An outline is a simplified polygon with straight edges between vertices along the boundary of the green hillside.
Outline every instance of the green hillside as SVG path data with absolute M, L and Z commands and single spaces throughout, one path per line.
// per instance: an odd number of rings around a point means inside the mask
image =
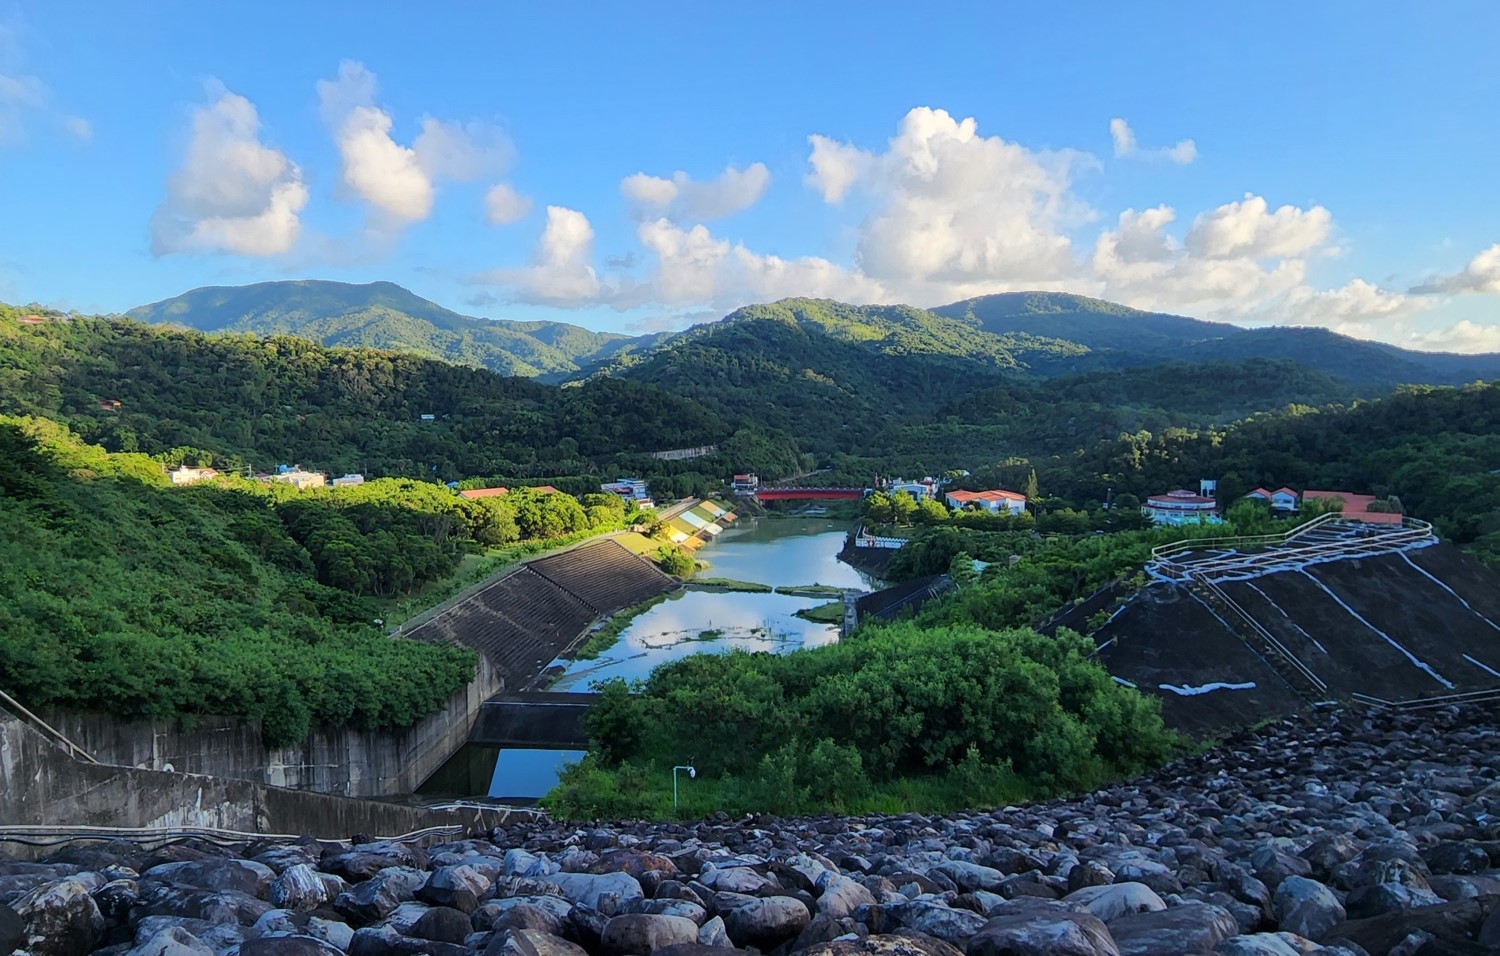
M 112 450 L 160 455 L 182 447 L 208 450 L 218 462 L 267 470 L 279 463 L 295 463 L 326 470 L 455 480 L 477 475 L 590 474 L 599 459 L 724 441 L 731 433 L 725 422 L 702 405 L 638 382 L 605 379 L 578 387 L 560 388 L 406 354 L 365 349 L 330 349 L 300 338 L 218 335 L 143 325 L 133 321 L 60 316 L 36 326 L 0 320 L 0 414 L 36 416 L 62 422 L 90 442 Z
M 130 310 L 129 317 L 149 324 L 169 323 L 206 332 L 242 332 L 265 336 L 283 334 L 307 338 L 326 345 L 390 349 L 518 376 L 570 373 L 614 355 L 638 341 L 622 334 L 597 332 L 564 323 L 492 320 L 456 314 L 389 281 L 360 285 L 313 280 L 262 283 L 236 287 L 207 287 Z

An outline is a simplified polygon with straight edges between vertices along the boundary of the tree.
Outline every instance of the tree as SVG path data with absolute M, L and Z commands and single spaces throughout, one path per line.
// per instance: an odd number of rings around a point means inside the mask
M 1024 492 L 1025 496 L 1029 502 L 1037 501 L 1040 497 L 1038 477 L 1035 468 L 1032 468 L 1027 476 Z
M 653 558 L 658 565 L 665 573 L 682 578 L 692 575 L 696 567 L 695 559 L 679 546 L 669 544 L 661 547 L 654 553 Z
M 908 492 L 901 490 L 891 496 L 892 519 L 895 523 L 902 525 L 911 525 L 917 513 L 917 503 Z

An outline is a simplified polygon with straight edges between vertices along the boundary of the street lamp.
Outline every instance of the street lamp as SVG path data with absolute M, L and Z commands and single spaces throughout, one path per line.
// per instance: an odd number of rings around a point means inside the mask
M 673 787 L 673 808 L 676 809 L 678 805 L 678 784 L 677 773 L 681 770 L 686 770 L 689 774 L 690 779 L 695 779 L 696 775 L 696 769 L 690 764 L 688 765 L 680 765 L 672 767 Z

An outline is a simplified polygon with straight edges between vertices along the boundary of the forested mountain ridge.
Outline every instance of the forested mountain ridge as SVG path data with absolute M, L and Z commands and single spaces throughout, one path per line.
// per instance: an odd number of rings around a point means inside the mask
M 457 314 L 390 282 L 355 284 L 317 280 L 267 282 L 244 286 L 206 287 L 128 311 L 127 317 L 151 324 L 169 323 L 200 331 L 295 335 L 331 346 L 353 346 L 396 350 L 521 377 L 570 373 L 618 354 L 621 350 L 649 343 L 651 338 L 595 331 L 559 322 L 493 320 Z
M 126 319 L 44 316 L 40 324 L 25 324 L 19 310 L 9 309 L 10 321 L 0 321 L 0 413 L 61 421 L 87 441 L 111 450 L 159 455 L 181 447 L 208 450 L 219 461 L 230 459 L 266 470 L 278 463 L 301 463 L 322 469 L 455 480 L 478 475 L 591 473 L 594 458 L 721 442 L 732 433 L 724 421 L 699 404 L 635 381 L 603 380 L 565 389 L 406 354 L 365 349 L 330 349 L 301 338 L 218 335 L 145 325 Z
M 1038 356 L 1031 366 L 1039 374 L 1052 375 L 1084 372 L 1101 368 L 1146 366 L 1167 362 L 1187 363 L 1265 359 L 1290 360 L 1338 377 L 1354 385 L 1390 387 L 1406 384 L 1461 384 L 1500 377 L 1500 354 L 1470 355 L 1416 351 L 1354 338 L 1317 327 L 1279 326 L 1249 329 L 1230 324 L 1139 310 L 1111 302 L 1063 293 L 1019 292 L 978 297 L 929 310 L 992 333 L 1049 335 L 1081 345 L 1080 354 Z

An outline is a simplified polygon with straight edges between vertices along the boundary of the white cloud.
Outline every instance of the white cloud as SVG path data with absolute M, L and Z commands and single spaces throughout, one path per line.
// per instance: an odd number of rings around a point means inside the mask
M 512 186 L 502 183 L 494 186 L 487 193 L 485 199 L 486 216 L 489 223 L 497 226 L 511 224 L 525 217 L 531 211 L 533 203 L 530 198 L 519 194 Z
M 982 137 L 973 118 L 959 121 L 944 111 L 921 107 L 907 113 L 883 153 L 872 154 L 818 137 L 811 138 L 812 183 L 823 192 L 825 202 L 838 202 L 856 185 L 870 195 L 876 207 L 858 228 L 857 261 L 861 273 L 897 289 L 934 284 L 1045 282 L 1065 278 L 1075 270 L 1066 229 L 1089 219 L 1093 212 L 1070 194 L 1071 173 L 1079 154 L 1033 151 L 995 136 Z
M 595 303 L 609 295 L 592 267 L 594 231 L 587 217 L 581 212 L 559 206 L 547 206 L 547 223 L 534 251 L 531 265 L 518 269 L 502 269 L 484 276 L 480 280 L 514 287 L 515 301 L 536 304 L 577 307 Z
M 1113 146 L 1114 157 L 1121 158 L 1165 159 L 1178 164 L 1191 164 L 1197 157 L 1196 143 L 1191 139 L 1184 139 L 1173 146 L 1147 149 L 1140 148 L 1134 132 L 1124 118 L 1112 118 L 1109 125 Z
M 285 154 L 260 142 L 260 123 L 256 109 L 248 99 L 217 86 L 214 101 L 193 111 L 190 138 L 182 164 L 167 180 L 166 196 L 153 214 L 150 228 L 153 255 L 183 252 L 219 252 L 253 256 L 271 256 L 290 250 L 300 230 L 300 212 L 309 197 L 299 169 Z
M 1424 294 L 1441 293 L 1467 293 L 1500 294 L 1500 242 L 1477 254 L 1464 269 L 1456 273 L 1437 277 L 1413 289 L 1414 293 Z
M 809 159 L 812 170 L 806 177 L 806 183 L 821 192 L 825 201 L 830 204 L 839 204 L 851 187 L 874 166 L 874 157 L 866 151 L 814 133 L 807 138 L 812 150 Z
M 83 142 L 92 141 L 93 133 L 92 125 L 86 118 L 70 115 L 60 117 L 60 122 L 65 130 L 77 139 Z
M 381 226 L 395 229 L 430 216 L 438 184 L 445 182 L 466 182 L 502 172 L 513 157 L 513 148 L 501 130 L 481 122 L 458 123 L 425 118 L 411 146 L 402 145 L 392 137 L 393 118 L 376 105 L 377 82 L 375 74 L 358 61 L 341 61 L 337 78 L 316 83 L 322 116 L 333 132 L 341 157 L 341 181 L 347 190 L 374 210 Z
M 1500 352 L 1500 325 L 1462 320 L 1447 328 L 1412 334 L 1403 344 L 1409 347 L 1423 350 L 1453 352 L 1472 354 Z
M 1333 217 L 1325 207 L 1315 206 L 1306 211 L 1286 204 L 1271 213 L 1265 198 L 1247 193 L 1243 201 L 1225 204 L 1196 218 L 1186 238 L 1186 245 L 1194 255 L 1210 258 L 1239 258 L 1260 259 L 1303 255 L 1323 245 L 1328 237 Z
M 653 216 L 664 216 L 674 221 L 700 222 L 724 218 L 753 206 L 763 195 L 770 182 L 770 172 L 764 164 L 757 162 L 743 169 L 729 166 L 713 181 L 696 181 L 680 169 L 669 179 L 637 173 L 627 177 L 620 184 L 621 193 L 641 214 Z

